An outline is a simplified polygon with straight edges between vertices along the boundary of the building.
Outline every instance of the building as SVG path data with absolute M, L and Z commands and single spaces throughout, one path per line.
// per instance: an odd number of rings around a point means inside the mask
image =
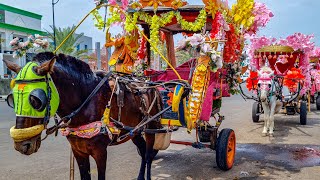
M 90 37 L 83 35 L 77 42 L 78 46 L 77 44 L 77 48 L 78 52 L 80 50 L 88 50 L 88 54 L 91 54 L 93 52 L 92 37 Z
M 13 52 L 9 43 L 13 39 L 17 37 L 22 41 L 27 41 L 29 35 L 33 35 L 37 34 L 42 35 L 48 34 L 40 29 L 42 29 L 41 23 L 42 15 L 20 9 L 0 3 L 0 78 L 9 78 L 13 75 L 11 71 L 6 67 L 2 60 L 4 59 L 12 61 L 22 66 L 26 64 L 26 62 L 30 61 L 35 54 L 27 53 L 27 55 L 18 59 L 13 58 Z M 91 55 L 93 47 L 92 42 L 92 38 L 87 36 L 83 36 L 78 40 L 77 45 L 78 43 L 77 50 L 81 50 L 88 49 Z
M 3 59 L 11 60 L 20 65 L 24 65 L 26 62 L 26 56 L 18 59 L 14 59 L 11 54 L 13 53 L 9 44 L 11 40 L 17 37 L 22 41 L 26 41 L 28 36 L 36 34 L 44 35 L 47 34 L 43 31 L 41 31 L 41 23 L 42 15 L 5 5 L 0 3 L 0 77 L 2 78 L 11 76 L 11 71 L 6 68 L 2 60 Z

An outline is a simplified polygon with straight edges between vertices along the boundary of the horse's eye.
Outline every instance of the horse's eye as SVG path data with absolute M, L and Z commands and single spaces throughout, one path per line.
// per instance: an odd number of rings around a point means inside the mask
M 34 109 L 38 110 L 42 107 L 41 106 L 42 103 L 40 99 L 32 95 L 30 95 L 29 99 L 30 103 Z
M 36 89 L 32 91 L 29 96 L 29 102 L 32 107 L 36 110 L 39 111 L 43 111 L 45 108 L 47 104 L 47 99 L 45 91 L 41 89 Z

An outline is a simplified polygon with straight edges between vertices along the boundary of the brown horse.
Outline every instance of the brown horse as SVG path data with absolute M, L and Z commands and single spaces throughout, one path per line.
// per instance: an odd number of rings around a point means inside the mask
M 49 73 L 54 83 L 59 94 L 60 102 L 57 113 L 60 117 L 64 117 L 70 114 L 82 104 L 103 78 L 102 74 L 96 74 L 92 72 L 87 64 L 73 57 L 60 54 L 55 56 L 52 52 L 44 52 L 36 55 L 33 60 L 38 64 L 33 70 L 38 76 L 45 76 Z M 116 138 L 110 139 L 108 135 L 101 133 L 96 136 L 91 138 L 82 138 L 72 135 L 66 136 L 69 142 L 79 167 L 81 179 L 86 180 L 91 179 L 90 170 L 89 155 L 95 159 L 98 170 L 98 179 L 101 180 L 105 179 L 105 175 L 107 155 L 107 146 L 121 143 L 131 139 L 136 146 L 142 159 L 138 179 L 145 179 L 145 169 L 147 166 L 147 179 L 151 179 L 151 164 L 158 151 L 153 149 L 155 138 L 155 134 L 145 134 L 145 139 L 140 133 L 136 133 L 130 136 L 123 141 L 117 143 Z M 117 94 L 112 99 L 110 117 L 117 120 L 121 116 L 121 123 L 129 127 L 135 127 L 143 120 L 146 115 L 141 109 L 143 103 L 148 108 L 155 97 L 156 89 L 149 89 L 143 92 L 133 92 L 126 88 L 123 88 L 124 92 L 124 105 L 119 112 L 117 101 Z M 73 116 L 69 125 L 70 128 L 77 127 L 101 120 L 106 106 L 111 96 L 111 89 L 112 76 L 97 92 L 83 107 L 75 116 Z M 38 151 L 41 141 L 41 133 L 33 137 L 14 144 L 15 149 L 23 154 L 29 155 Z M 19 130 L 45 123 L 43 118 L 34 118 L 17 116 L 15 128 Z M 9 69 L 17 73 L 22 69 L 20 66 L 9 61 L 4 61 Z M 161 108 L 162 104 L 158 102 L 151 109 L 149 116 L 155 115 Z M 147 124 L 148 129 L 156 129 L 162 126 L 157 120 Z M 129 132 L 122 129 L 120 136 Z

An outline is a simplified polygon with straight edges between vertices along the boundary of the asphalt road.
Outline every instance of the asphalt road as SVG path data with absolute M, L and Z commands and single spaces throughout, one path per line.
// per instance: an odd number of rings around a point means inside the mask
M 261 136 L 263 121 L 256 123 L 251 122 L 251 111 L 252 101 L 245 101 L 239 96 L 234 96 L 223 100 L 223 106 L 221 112 L 226 118 L 221 128 L 230 128 L 234 129 L 237 139 L 237 148 L 235 164 L 233 168 L 227 172 L 219 170 L 215 162 L 215 151 L 207 149 L 197 149 L 181 145 L 172 145 L 166 150 L 159 153 L 153 164 L 152 171 L 154 179 L 267 179 L 319 179 L 320 173 L 320 121 L 319 117 L 320 111 L 316 111 L 314 105 L 312 107 L 312 112 L 308 114 L 308 122 L 306 126 L 300 125 L 298 116 L 294 116 L 276 115 L 275 122 L 276 129 L 274 138 L 264 137 Z M 14 115 L 13 110 L 7 107 L 5 102 L 0 102 L 0 179 L 7 180 L 16 180 L 22 179 L 27 180 L 54 179 L 69 179 L 69 157 L 70 149 L 67 140 L 59 135 L 58 137 L 50 137 L 43 142 L 38 152 L 29 156 L 22 155 L 13 149 L 13 143 L 9 135 L 9 128 L 15 124 Z M 118 180 L 126 180 L 135 179 L 139 170 L 140 159 L 132 142 L 129 142 L 122 145 L 108 148 L 107 179 Z M 182 140 L 195 141 L 194 135 L 190 135 L 186 133 L 184 128 L 173 134 L 173 139 Z M 97 169 L 92 159 L 91 168 L 91 172 L 93 179 L 97 179 Z M 79 173 L 76 165 L 75 179 L 80 179 Z

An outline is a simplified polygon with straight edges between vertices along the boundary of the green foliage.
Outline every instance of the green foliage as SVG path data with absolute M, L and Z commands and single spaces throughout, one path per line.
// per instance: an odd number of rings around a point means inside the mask
M 80 59 L 86 59 L 87 57 L 88 50 L 80 50 L 78 51 L 76 47 L 82 42 L 77 42 L 84 34 L 82 33 L 78 35 L 76 35 L 74 34 L 70 36 L 68 40 L 66 40 L 66 41 L 57 52 L 58 53 L 62 53 L 64 54 L 73 56 Z M 60 45 L 67 36 L 75 27 L 74 24 L 72 27 L 60 28 L 55 28 L 56 36 L 56 43 L 57 47 Z M 47 31 L 48 35 L 48 38 L 54 40 L 53 28 L 54 27 L 50 26 L 52 28 L 52 32 Z M 48 50 L 51 51 L 55 51 L 54 46 L 49 46 Z
M 217 100 L 213 100 L 212 107 L 212 109 L 221 108 L 222 104 L 222 99 L 215 99 Z
M 181 50 L 180 51 L 176 51 L 175 53 L 176 59 L 178 63 L 177 65 L 179 66 L 180 65 L 186 62 L 192 58 L 192 56 L 190 52 L 189 51 Z

